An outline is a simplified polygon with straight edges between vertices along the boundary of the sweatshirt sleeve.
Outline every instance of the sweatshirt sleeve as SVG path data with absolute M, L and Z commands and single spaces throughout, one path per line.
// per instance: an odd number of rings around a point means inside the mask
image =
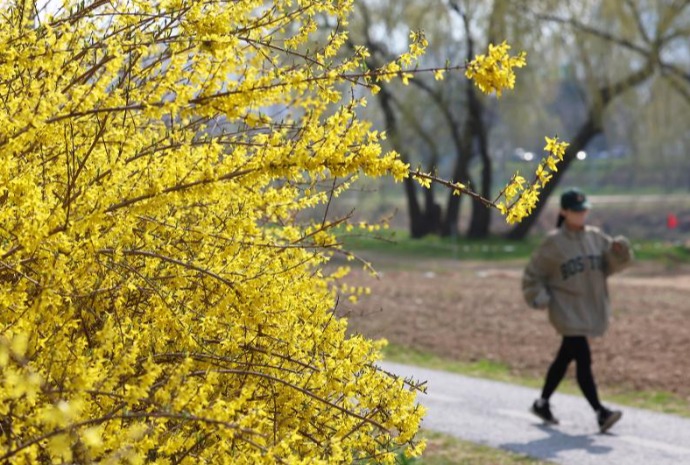
M 551 297 L 547 286 L 548 278 L 553 263 L 551 242 L 547 239 L 534 251 L 524 271 L 522 281 L 522 290 L 525 301 L 529 306 L 536 309 L 540 309 L 548 307 Z
M 632 263 L 634 256 L 630 242 L 626 237 L 618 235 L 612 238 L 608 237 L 606 248 L 604 252 L 604 257 L 606 264 L 606 274 L 610 275 L 621 271 L 627 267 Z

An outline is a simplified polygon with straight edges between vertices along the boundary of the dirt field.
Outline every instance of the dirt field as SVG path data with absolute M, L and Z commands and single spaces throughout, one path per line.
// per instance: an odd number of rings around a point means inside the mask
M 380 272 L 379 280 L 356 268 L 346 280 L 351 284 L 371 287 L 372 293 L 355 304 L 340 304 L 340 314 L 349 316 L 351 330 L 375 338 L 385 337 L 392 343 L 416 348 L 460 361 L 492 360 L 506 363 L 515 374 L 542 377 L 556 352 L 561 339 L 548 323 L 546 312 L 529 309 L 523 302 L 520 291 L 520 278 L 524 262 L 466 262 L 446 260 L 403 261 L 387 257 L 368 257 Z M 604 337 L 591 340 L 595 375 L 599 385 L 620 388 L 670 391 L 690 400 L 690 267 L 669 269 L 657 264 L 637 263 L 627 271 L 610 279 L 610 291 L 614 316 L 610 329 Z

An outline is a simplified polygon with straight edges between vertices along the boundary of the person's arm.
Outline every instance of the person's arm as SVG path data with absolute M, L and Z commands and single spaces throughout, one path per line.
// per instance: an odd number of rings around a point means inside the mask
M 606 248 L 604 252 L 604 259 L 606 263 L 606 272 L 607 276 L 623 270 L 632 263 L 634 256 L 630 242 L 626 237 L 620 235 L 613 238 L 608 238 Z
M 550 302 L 551 298 L 547 285 L 549 272 L 553 262 L 552 253 L 552 248 L 548 240 L 539 246 L 532 255 L 523 273 L 522 284 L 523 297 L 529 306 L 536 309 L 542 309 L 547 308 Z

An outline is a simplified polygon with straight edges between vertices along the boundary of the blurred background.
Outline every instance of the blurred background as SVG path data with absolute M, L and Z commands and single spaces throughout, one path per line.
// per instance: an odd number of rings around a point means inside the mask
M 393 228 L 407 231 L 412 238 L 431 236 L 480 239 L 496 236 L 519 240 L 552 228 L 555 222 L 560 191 L 577 185 L 590 196 L 594 207 L 589 220 L 611 233 L 621 233 L 636 238 L 685 241 L 690 230 L 690 9 L 688 0 L 587 0 L 566 2 L 546 0 L 405 0 L 357 0 L 349 46 L 367 45 L 371 53 L 368 65 L 372 69 L 406 51 L 410 32 L 423 30 L 430 45 L 418 68 L 434 68 L 459 65 L 486 51 L 489 43 L 508 42 L 512 54 L 527 51 L 527 67 L 518 70 L 515 88 L 499 97 L 482 95 L 459 71 L 447 72 L 443 80 L 435 80 L 433 73 L 418 73 L 406 87 L 399 82 L 382 83 L 380 93 L 366 96 L 369 102 L 363 115 L 387 135 L 387 148 L 396 150 L 411 166 L 463 184 L 492 200 L 516 171 L 531 180 L 544 152 L 544 136 L 556 136 L 570 144 L 564 161 L 545 192 L 535 214 L 516 226 L 507 225 L 500 215 L 463 196 L 462 200 L 440 186 L 424 190 L 412 180 L 397 184 L 388 179 L 360 182 L 332 207 L 345 214 L 354 208 L 354 217 L 372 222 L 388 217 Z

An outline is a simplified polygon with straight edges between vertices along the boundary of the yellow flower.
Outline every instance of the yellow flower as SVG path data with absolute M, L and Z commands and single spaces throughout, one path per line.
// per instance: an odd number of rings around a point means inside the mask
M 545 137 L 546 143 L 544 150 L 558 157 L 558 159 L 562 161 L 565 153 L 566 148 L 569 146 L 569 143 L 563 142 L 559 142 L 557 137 L 551 138 Z
M 411 73 L 402 73 L 402 81 L 404 85 L 408 85 L 409 84 L 409 80 L 413 78 L 415 76 Z
M 71 442 L 69 436 L 66 434 L 58 434 L 48 439 L 47 446 L 48 450 L 53 457 L 60 459 L 60 461 L 71 462 L 72 458 Z
M 426 188 L 430 188 L 431 184 L 431 179 L 423 176 L 414 176 L 415 179 L 422 187 Z
M 541 164 L 537 167 L 536 175 L 542 185 L 545 185 L 550 180 L 552 176 L 549 172 L 545 170 L 543 165 Z
M 472 80 L 482 92 L 488 94 L 495 92 L 498 97 L 502 96 L 502 91 L 506 89 L 511 89 L 514 87 L 515 79 L 513 68 L 519 68 L 525 66 L 526 62 L 526 54 L 524 51 L 513 57 L 508 54 L 510 47 L 505 41 L 499 45 L 490 44 L 488 55 L 479 54 L 468 65 L 465 73 L 468 79 Z
M 557 171 L 558 169 L 557 164 L 558 160 L 555 160 L 554 157 L 550 156 L 546 159 L 546 164 L 548 168 L 552 171 Z

